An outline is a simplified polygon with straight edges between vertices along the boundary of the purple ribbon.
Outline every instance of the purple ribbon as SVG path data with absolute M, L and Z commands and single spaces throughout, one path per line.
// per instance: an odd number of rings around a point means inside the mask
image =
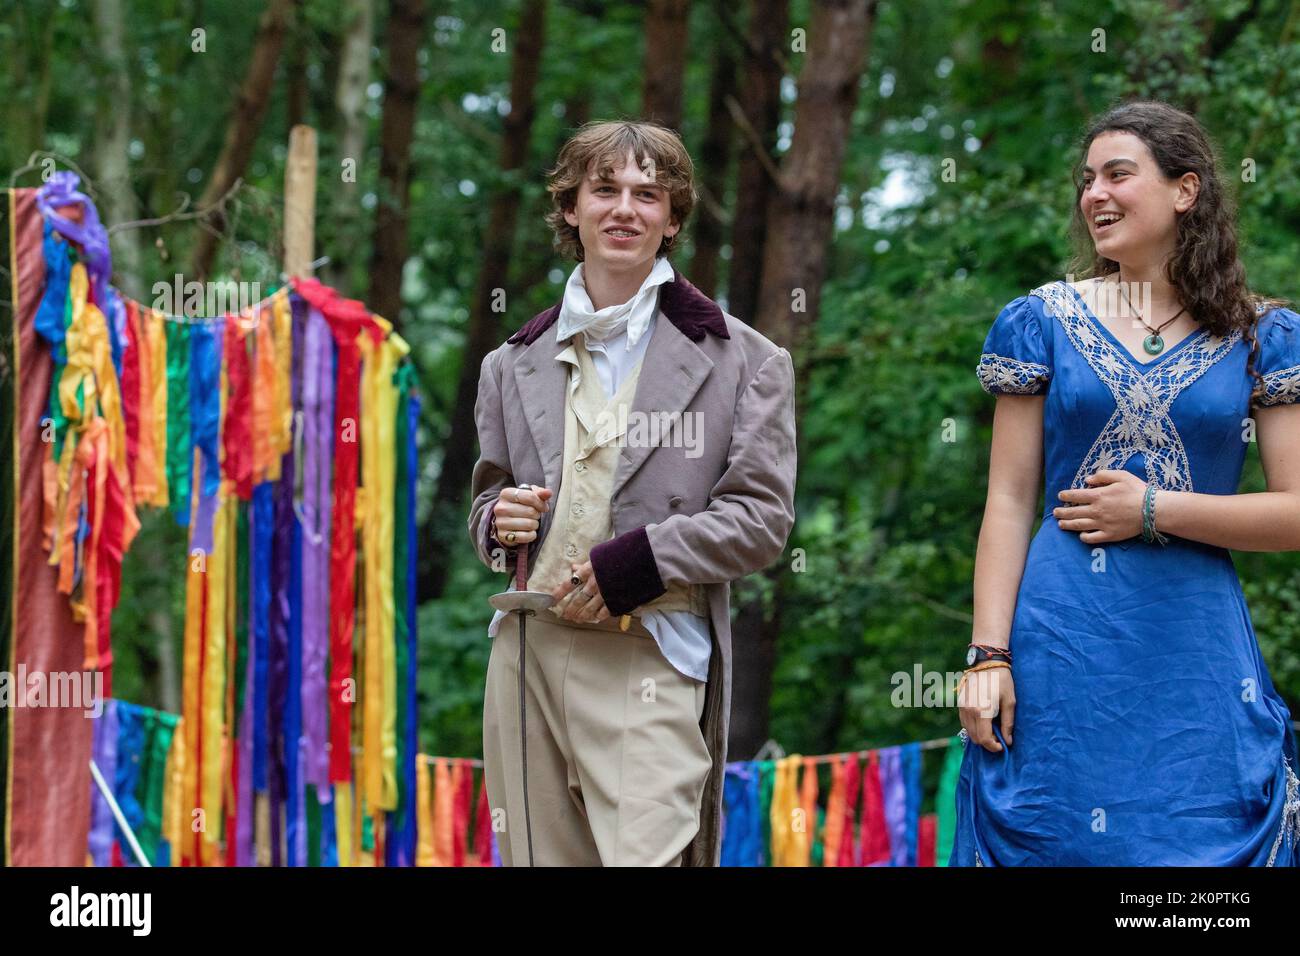
M 334 382 L 332 334 L 324 317 L 314 308 L 309 311 L 305 331 L 302 405 L 304 413 L 303 469 L 304 483 L 301 521 L 303 542 L 302 633 L 303 677 L 301 684 L 302 720 L 306 754 L 303 778 L 328 800 L 328 694 L 326 669 L 329 644 L 331 463 L 332 459 Z
M 116 780 L 116 762 L 118 731 L 117 701 L 111 699 L 104 701 L 104 711 L 94 723 L 92 751 L 95 763 L 106 783 Z M 110 807 L 93 778 L 91 784 L 92 813 L 88 840 L 89 850 L 96 866 L 107 867 L 111 865 L 111 850 L 115 828 L 115 821 Z
M 308 304 L 301 297 L 290 294 L 292 339 L 291 362 L 291 407 L 295 410 L 293 455 L 284 462 L 290 476 L 290 518 L 292 539 L 289 588 L 288 679 L 284 711 L 284 749 L 286 765 L 286 844 L 289 866 L 303 867 L 307 865 L 304 767 L 305 755 L 301 715 L 302 647 L 302 528 L 295 515 L 301 497 L 302 457 L 297 442 L 300 432 L 303 379 L 303 343 Z
M 901 756 L 900 747 L 896 746 L 880 750 L 879 765 L 885 816 L 891 844 L 891 866 L 907 866 L 906 820 L 907 812 L 906 789 L 901 768 Z
M 239 729 L 238 745 L 240 749 L 239 771 L 237 785 L 236 854 L 236 865 L 242 867 L 252 866 L 254 862 L 253 849 L 253 752 L 251 728 L 252 722 L 252 706 L 253 664 L 252 655 L 248 655 L 245 677 L 246 685 L 243 709 L 239 719 Z
M 36 199 L 38 208 L 45 220 L 65 238 L 81 246 L 82 256 L 92 280 L 96 304 L 101 304 L 111 276 L 111 255 L 107 231 L 101 224 L 95 204 L 89 197 L 78 190 L 81 177 L 70 171 L 55 171 L 47 183 L 37 190 Z M 57 208 L 80 203 L 83 208 L 83 222 L 77 223 L 58 214 Z
M 294 502 L 295 480 L 295 455 L 291 444 L 289 452 L 281 456 L 280 478 L 274 485 L 274 523 L 271 591 L 269 713 L 271 776 L 269 781 L 272 843 L 272 866 L 281 866 L 281 825 L 287 797 L 295 797 L 287 792 L 287 760 L 296 757 L 297 741 L 288 742 L 285 737 L 286 704 L 289 690 L 291 605 L 289 593 L 293 567 L 292 552 L 295 527 Z M 297 395 L 291 366 L 291 409 Z M 293 343 L 276 343 L 280 349 Z

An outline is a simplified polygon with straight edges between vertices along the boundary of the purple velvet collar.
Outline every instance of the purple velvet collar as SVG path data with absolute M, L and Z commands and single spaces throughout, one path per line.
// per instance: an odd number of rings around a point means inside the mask
M 701 341 L 707 332 L 721 339 L 729 339 L 723 312 L 717 304 L 694 286 L 674 268 L 674 280 L 661 286 L 659 308 L 674 326 L 683 334 L 695 342 Z M 506 341 L 511 344 L 531 345 L 557 320 L 562 303 L 557 304 L 535 316 Z

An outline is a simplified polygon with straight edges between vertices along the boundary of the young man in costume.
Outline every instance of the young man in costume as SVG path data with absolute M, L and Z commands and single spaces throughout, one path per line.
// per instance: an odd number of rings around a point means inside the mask
M 611 122 L 587 124 L 563 147 L 549 181 L 557 246 L 578 260 L 560 302 L 533 318 L 482 362 L 476 412 L 480 457 L 474 469 L 469 531 L 481 561 L 513 572 L 516 555 L 527 553 L 527 590 L 550 592 L 557 603 L 526 621 L 527 794 L 534 863 L 538 865 L 717 865 L 731 685 L 730 582 L 768 566 L 781 555 L 792 526 L 796 462 L 792 364 L 789 354 L 707 298 L 672 267 L 667 258 L 695 201 L 692 162 L 677 134 L 649 123 Z M 483 705 L 486 785 L 503 864 L 528 865 L 518 691 L 519 613 L 497 612 L 488 628 L 493 640 Z

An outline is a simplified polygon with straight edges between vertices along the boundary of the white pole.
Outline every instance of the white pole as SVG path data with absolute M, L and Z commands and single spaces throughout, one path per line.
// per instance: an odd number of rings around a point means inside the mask
M 110 808 L 118 825 L 126 836 L 128 843 L 140 866 L 151 868 L 151 864 L 143 852 L 132 830 L 129 826 L 113 794 L 106 783 L 93 758 L 90 762 L 90 769 L 95 782 Z

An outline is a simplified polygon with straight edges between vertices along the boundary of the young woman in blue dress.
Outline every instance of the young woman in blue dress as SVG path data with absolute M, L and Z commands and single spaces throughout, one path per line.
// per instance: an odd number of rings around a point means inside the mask
M 1083 136 L 1073 225 L 1088 278 L 1044 285 L 1004 307 L 989 333 L 977 372 L 984 390 L 997 396 L 987 498 L 975 566 L 973 635 L 958 701 L 964 742 L 952 865 L 1300 865 L 1300 786 L 1289 710 L 1269 680 L 1228 550 L 1300 551 L 1300 315 L 1250 294 L 1236 247 L 1235 213 L 1209 139 L 1194 118 L 1164 103 L 1136 102 L 1117 107 L 1095 121 Z M 1268 490 L 1237 494 L 1246 445 L 1256 439 Z

